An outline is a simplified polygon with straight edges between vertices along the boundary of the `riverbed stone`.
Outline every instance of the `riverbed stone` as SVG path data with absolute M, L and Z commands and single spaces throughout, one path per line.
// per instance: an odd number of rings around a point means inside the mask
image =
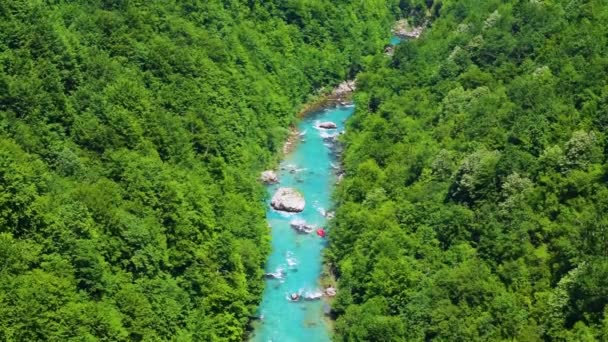
M 325 289 L 325 294 L 330 297 L 332 297 L 336 296 L 337 292 L 335 288 L 331 287 L 329 287 Z
M 271 200 L 271 206 L 276 210 L 288 212 L 300 212 L 304 210 L 305 205 L 305 201 L 303 196 L 300 192 L 293 188 L 281 187 L 276 191 Z
M 297 220 L 293 220 L 290 222 L 290 226 L 299 233 L 304 234 L 309 234 L 313 232 L 315 227 L 312 225 L 307 224 L 305 221 L 300 219 L 295 219 Z
M 278 176 L 275 171 L 271 170 L 266 170 L 261 173 L 260 180 L 264 183 L 270 184 L 279 182 L 278 181 Z
M 328 121 L 324 122 L 321 122 L 318 126 L 319 128 L 328 129 L 336 129 L 337 127 L 337 126 L 334 122 Z

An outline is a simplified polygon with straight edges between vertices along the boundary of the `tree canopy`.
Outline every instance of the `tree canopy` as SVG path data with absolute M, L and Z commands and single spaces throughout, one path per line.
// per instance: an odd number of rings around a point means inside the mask
M 398 5 L 383 1 L 275 0 L 191 0 L 187 1 L 133 0 L 12 0 L 0 2 L 0 341 L 76 341 L 241 340 L 262 292 L 263 263 L 270 247 L 263 203 L 265 192 L 255 179 L 262 169 L 274 163 L 300 104 L 323 88 L 337 83 L 359 71 L 366 56 L 382 48 Z
M 444 1 L 427 2 L 425 14 L 432 17 L 430 27 L 419 40 L 409 40 L 396 47 L 393 59 L 376 55 L 358 78 L 357 109 L 345 136 L 345 177 L 335 197 L 339 208 L 330 233 L 331 246 L 326 258 L 335 266 L 341 288 L 334 305 L 337 341 L 542 341 L 602 341 L 608 339 L 608 169 L 607 159 L 608 89 L 608 9 L 603 1 Z

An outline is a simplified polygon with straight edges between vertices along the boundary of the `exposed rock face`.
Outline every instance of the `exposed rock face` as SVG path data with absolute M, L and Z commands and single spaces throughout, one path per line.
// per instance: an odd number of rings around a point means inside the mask
M 290 212 L 300 212 L 304 210 L 305 205 L 305 201 L 303 196 L 296 189 L 290 188 L 279 188 L 272 197 L 271 202 L 271 206 L 276 210 Z
M 277 173 L 271 170 L 268 170 L 261 173 L 260 179 L 261 181 L 267 184 L 276 183 L 278 182 L 278 178 Z
M 343 97 L 348 94 L 352 93 L 356 88 L 355 81 L 353 80 L 348 80 L 341 83 L 333 90 L 332 95 L 335 97 L 339 98 Z
M 416 39 L 420 37 L 424 30 L 426 26 L 426 21 L 423 25 L 416 27 L 411 28 L 406 19 L 398 20 L 392 30 L 395 35 L 402 38 Z
M 385 47 L 384 51 L 385 55 L 389 56 L 393 56 L 394 54 L 394 47 L 392 46 L 388 46 L 386 47 Z
M 334 122 L 328 121 L 327 122 L 323 122 L 318 125 L 319 128 L 328 129 L 336 129 L 337 127 L 337 126 Z

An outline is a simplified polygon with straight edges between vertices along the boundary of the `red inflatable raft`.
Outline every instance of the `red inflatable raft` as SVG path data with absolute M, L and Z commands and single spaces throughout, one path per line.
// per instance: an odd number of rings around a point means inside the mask
M 316 230 L 317 235 L 324 238 L 326 235 L 326 233 L 324 229 L 322 228 L 320 228 Z

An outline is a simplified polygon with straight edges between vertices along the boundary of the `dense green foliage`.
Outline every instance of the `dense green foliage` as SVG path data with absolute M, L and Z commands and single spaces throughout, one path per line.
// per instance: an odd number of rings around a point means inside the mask
M 299 105 L 318 89 L 342 80 L 358 71 L 363 57 L 382 48 L 397 4 L 388 6 L 385 1 L 275 0 L 190 0 L 186 1 L 136 0 L 9 0 L 0 2 L 0 341 L 241 340 L 262 291 L 262 267 L 269 248 L 267 227 L 264 220 L 263 189 L 255 180 L 260 170 L 273 162 Z
M 608 143 L 608 8 L 603 0 L 515 1 L 433 1 L 428 14 L 434 16 L 432 26 L 420 40 L 404 42 L 397 48 L 393 59 L 379 55 L 358 78 L 357 110 L 346 133 L 345 176 L 336 197 L 339 208 L 331 235 L 329 261 L 335 264 L 341 289 L 334 305 L 337 316 L 337 340 L 379 341 L 424 340 L 453 341 L 608 341 Z

